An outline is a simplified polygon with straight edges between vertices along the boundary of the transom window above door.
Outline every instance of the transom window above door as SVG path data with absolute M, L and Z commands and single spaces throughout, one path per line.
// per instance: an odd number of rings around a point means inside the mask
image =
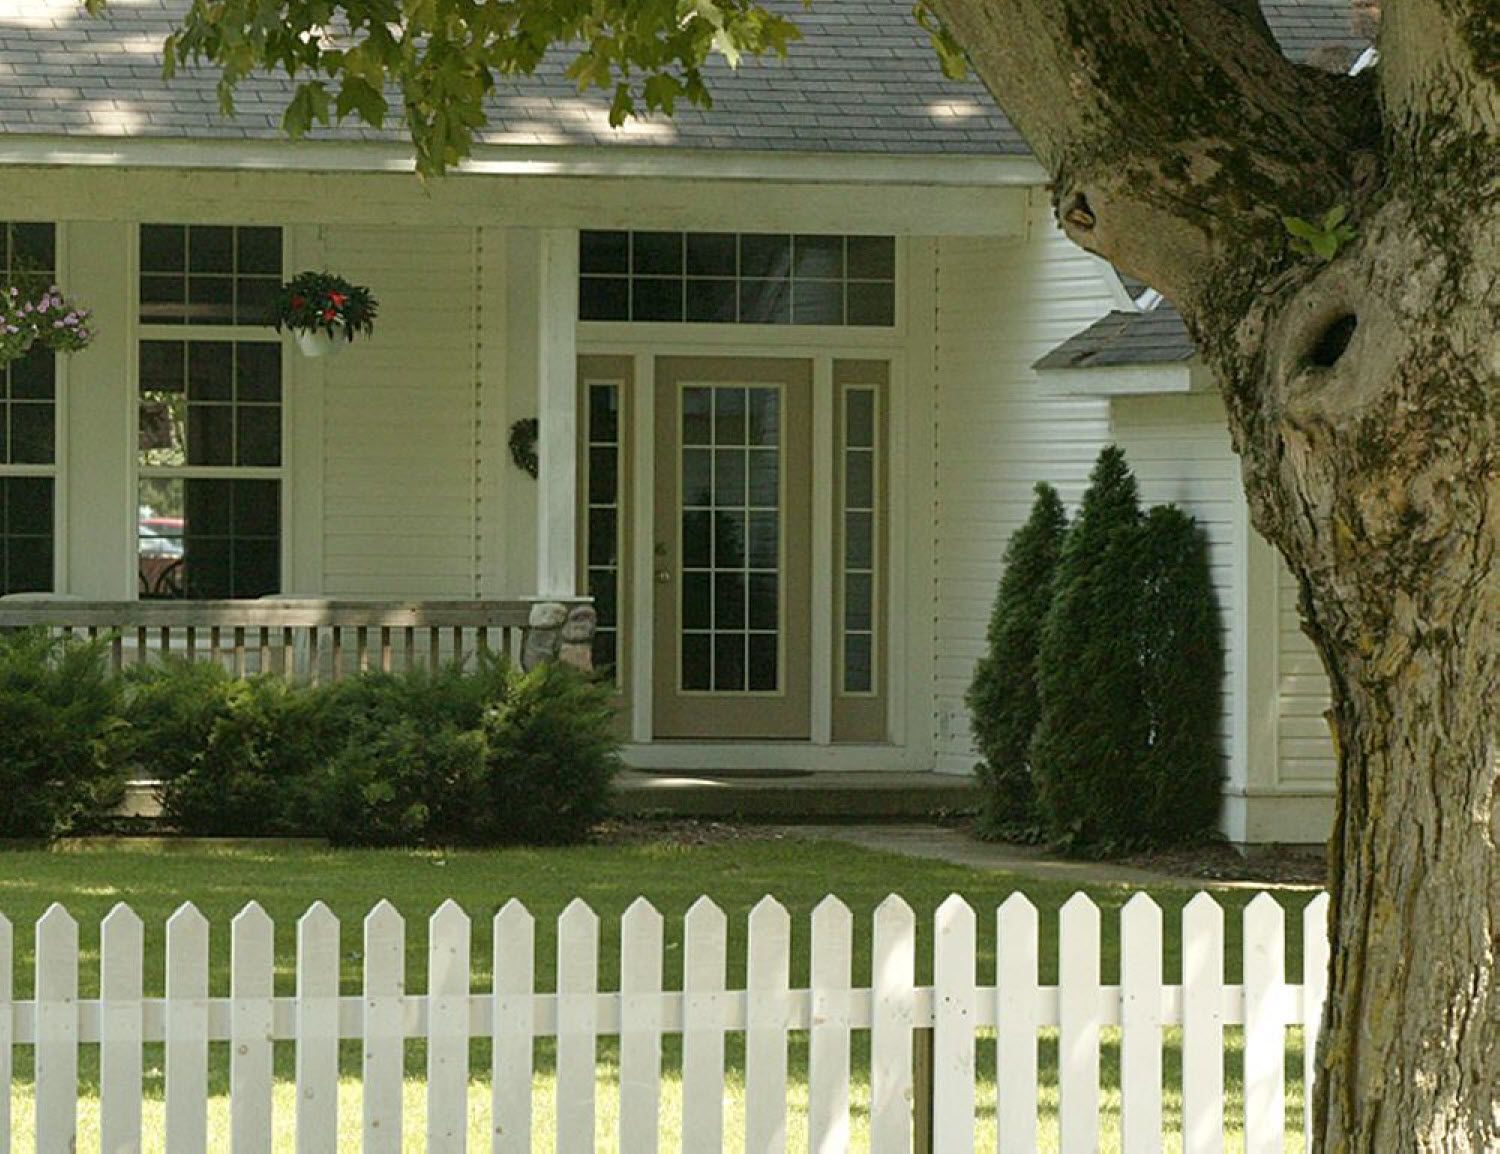
M 580 234 L 580 320 L 596 321 L 892 327 L 895 322 L 896 259 L 894 237 L 796 234 L 585 231 Z

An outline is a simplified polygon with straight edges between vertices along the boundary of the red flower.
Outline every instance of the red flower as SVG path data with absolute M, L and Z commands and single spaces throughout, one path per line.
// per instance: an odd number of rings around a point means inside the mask
M 326 321 L 331 321 L 337 318 L 336 310 L 329 308 L 331 309 L 325 309 L 322 313 L 322 318 Z
M 348 300 L 347 295 L 337 292 L 330 291 L 327 297 L 335 307 L 342 308 Z
M 299 295 L 293 295 L 290 302 L 293 309 L 300 309 L 304 307 L 306 303 L 305 298 Z

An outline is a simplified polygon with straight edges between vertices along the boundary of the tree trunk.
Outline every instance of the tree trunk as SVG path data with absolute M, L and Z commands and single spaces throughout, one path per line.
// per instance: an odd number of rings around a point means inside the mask
M 1496 1154 L 1500 1148 L 1500 525 L 1500 37 L 1496 0 L 1386 0 L 1378 79 L 1319 76 L 1286 60 L 1237 0 L 927 0 L 1052 174 L 1059 221 L 1071 238 L 1163 291 L 1180 307 L 1221 386 L 1256 528 L 1280 549 L 1301 585 L 1303 617 L 1331 679 L 1340 782 L 1330 867 L 1332 960 L 1312 1145 L 1323 1154 Z M 1355 229 L 1327 260 L 1291 251 L 1283 218 L 1314 220 L 1341 204 Z

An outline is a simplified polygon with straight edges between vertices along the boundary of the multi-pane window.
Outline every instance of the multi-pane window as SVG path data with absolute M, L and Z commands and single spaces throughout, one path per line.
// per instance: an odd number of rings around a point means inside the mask
M 591 382 L 586 384 L 587 496 L 587 588 L 598 617 L 593 643 L 594 669 L 613 671 L 618 679 L 621 587 L 621 535 L 622 453 L 621 388 L 619 382 Z
M 280 590 L 283 397 L 281 344 L 265 327 L 267 302 L 281 280 L 280 233 L 275 229 L 151 225 L 142 227 L 141 340 L 138 347 L 139 437 L 138 578 L 142 598 L 254 598 Z M 168 303 L 163 268 L 171 260 L 180 271 L 181 297 Z M 181 323 L 218 325 L 200 336 L 152 326 Z
M 896 242 L 887 236 L 585 231 L 580 236 L 580 320 L 614 321 L 891 327 L 895 321 Z
M 842 618 L 841 687 L 845 694 L 862 694 L 875 692 L 878 555 L 878 392 L 874 387 L 848 385 L 842 392 L 842 520 L 840 569 Z
M 56 499 L 57 355 L 39 344 L 21 358 L 0 368 L 0 594 L 52 590 L 54 583 L 54 511 Z M 56 245 L 54 225 L 47 223 L 0 223 L 0 281 L 34 280 L 45 286 L 56 276 Z
M 780 688 L 779 648 L 782 568 L 780 506 L 782 392 L 778 386 L 690 386 L 682 390 L 680 466 L 682 578 L 680 616 L 682 626 L 680 684 L 684 691 L 775 692 Z
M 275 295 L 282 281 L 282 241 L 279 227 L 153 224 L 140 227 L 140 311 L 143 324 L 264 325 L 271 323 Z

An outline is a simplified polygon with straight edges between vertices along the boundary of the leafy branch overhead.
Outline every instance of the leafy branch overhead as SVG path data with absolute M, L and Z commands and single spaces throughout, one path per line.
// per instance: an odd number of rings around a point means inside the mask
M 749 0 L 641 0 L 628 4 L 567 0 L 545 3 L 475 3 L 470 0 L 195 0 L 165 45 L 165 75 L 186 65 L 208 64 L 220 71 L 219 96 L 225 114 L 233 113 L 236 86 L 257 71 L 280 71 L 299 82 L 282 120 L 292 138 L 352 116 L 376 128 L 384 126 L 396 102 L 414 143 L 420 173 L 438 174 L 462 161 L 472 150 L 475 134 L 486 122 L 485 99 L 505 78 L 533 74 L 556 45 L 571 57 L 565 73 L 582 89 L 612 89 L 611 125 L 653 112 L 672 113 L 679 101 L 710 107 L 703 69 L 715 53 L 736 67 L 744 55 L 782 54 L 799 33 L 791 22 Z M 106 0 L 85 0 L 92 11 L 103 9 Z

